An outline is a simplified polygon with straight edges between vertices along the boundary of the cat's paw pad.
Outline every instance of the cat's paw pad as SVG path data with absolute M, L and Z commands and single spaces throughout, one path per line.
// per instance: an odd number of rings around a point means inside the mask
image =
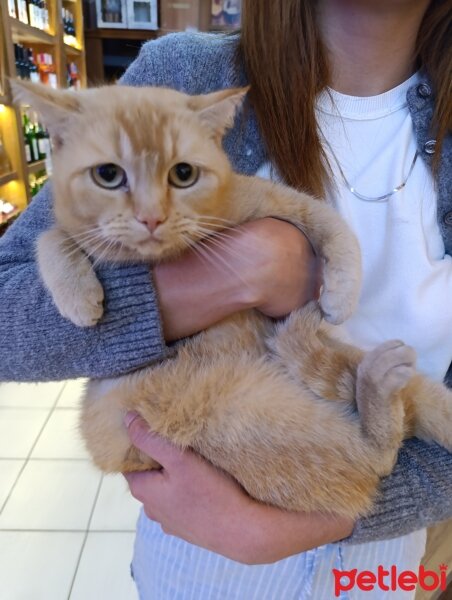
M 102 317 L 104 310 L 103 304 L 104 298 L 103 288 L 95 275 L 90 273 L 90 275 L 79 279 L 77 288 L 72 294 L 68 294 L 58 299 L 57 306 L 62 316 L 69 320 L 76 325 L 80 327 L 87 327 L 94 326 Z
M 372 351 L 367 353 L 358 367 L 357 374 L 362 383 L 367 382 L 373 389 L 377 390 L 379 395 L 386 397 L 403 388 L 415 374 L 416 353 L 414 349 L 406 345 L 401 340 L 390 340 L 380 345 Z

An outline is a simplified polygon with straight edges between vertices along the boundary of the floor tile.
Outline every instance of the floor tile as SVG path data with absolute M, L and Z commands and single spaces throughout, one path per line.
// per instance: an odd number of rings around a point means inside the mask
M 134 583 L 130 575 L 130 563 L 132 558 L 134 534 L 130 533 L 89 533 L 69 600 L 137 600 L 138 597 Z
M 50 533 L 32 532 L 6 532 L 0 531 L 0 599 L 5 600 L 63 600 L 67 598 L 84 538 L 84 533 L 64 533 L 54 532 Z
M 35 446 L 30 458 L 43 458 L 90 459 L 86 450 L 78 428 L 79 418 L 79 411 L 75 409 L 55 409 L 50 417 Z
M 32 408 L 10 408 L 0 407 L 0 458 L 13 458 L 18 459 L 27 457 L 41 430 L 50 412 L 51 408 L 30 409 Z
M 101 475 L 88 461 L 62 461 L 30 460 L 26 465 L 13 491 L 0 516 L 0 529 L 45 530 L 85 530 L 93 507 Z
M 90 525 L 90 530 L 108 530 L 135 531 L 139 511 L 141 504 L 131 495 L 126 482 L 122 475 L 106 475 L 103 479 Z
M 21 469 L 24 464 L 25 460 L 0 460 L 0 511 L 11 489 L 14 484 Z
M 62 393 L 58 400 L 57 407 L 60 408 L 79 408 L 81 399 L 83 392 L 84 387 L 87 381 L 86 379 L 78 379 L 76 380 L 68 381 L 66 384 Z
M 49 383 L 4 383 L 0 384 L 0 406 L 5 407 L 18 407 L 41 408 L 52 407 L 55 403 L 60 393 L 64 386 L 64 382 L 53 382 Z

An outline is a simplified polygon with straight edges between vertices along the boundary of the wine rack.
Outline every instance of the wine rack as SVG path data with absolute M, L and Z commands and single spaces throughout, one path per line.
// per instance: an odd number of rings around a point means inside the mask
M 8 224 L 27 206 L 44 181 L 49 170 L 49 156 L 44 160 L 42 154 L 36 155 L 36 160 L 31 160 L 29 153 L 30 138 L 24 133 L 24 107 L 15 106 L 12 102 L 8 80 L 16 77 L 38 81 L 56 87 L 77 89 L 86 86 L 86 69 L 84 45 L 82 0 L 0 0 L 0 236 Z M 45 136 L 42 128 L 36 124 L 35 134 L 41 143 Z M 51 148 L 47 146 L 47 156 Z

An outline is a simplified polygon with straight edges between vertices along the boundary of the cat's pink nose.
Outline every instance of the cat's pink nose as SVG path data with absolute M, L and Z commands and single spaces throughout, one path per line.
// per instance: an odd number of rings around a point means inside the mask
M 146 216 L 136 216 L 137 220 L 146 226 L 151 233 L 154 233 L 155 230 L 167 220 L 166 217 L 159 216 L 159 217 L 148 215 Z

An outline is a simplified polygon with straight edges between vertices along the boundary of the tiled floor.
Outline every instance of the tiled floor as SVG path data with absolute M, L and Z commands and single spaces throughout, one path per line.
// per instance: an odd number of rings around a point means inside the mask
M 140 504 L 131 497 L 122 476 L 103 476 L 91 464 L 77 432 L 77 407 L 83 381 L 37 384 L 0 384 L 0 600 L 137 600 L 137 595 L 129 573 L 129 565 L 132 554 L 135 524 Z

